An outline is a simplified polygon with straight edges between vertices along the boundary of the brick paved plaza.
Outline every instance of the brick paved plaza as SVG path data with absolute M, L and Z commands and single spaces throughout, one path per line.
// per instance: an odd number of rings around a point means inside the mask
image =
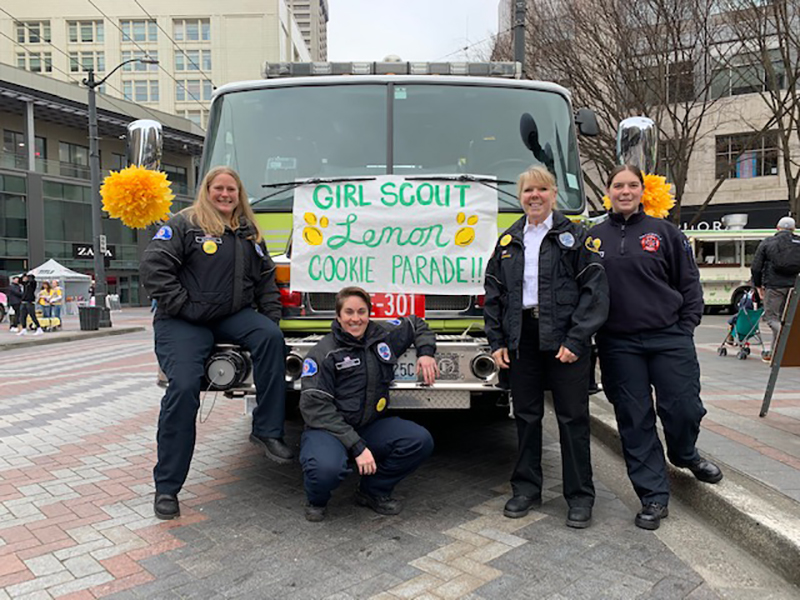
M 247 442 L 250 425 L 241 401 L 206 396 L 191 473 L 181 497 L 183 517 L 170 523 L 152 517 L 152 470 L 155 454 L 155 426 L 161 392 L 155 385 L 155 362 L 150 331 L 120 336 L 0 351 L 0 598 L 383 598 L 717 598 L 721 588 L 709 585 L 708 574 L 680 556 L 661 537 L 634 527 L 632 507 L 615 491 L 624 472 L 621 463 L 595 465 L 598 496 L 592 528 L 580 531 L 564 527 L 565 503 L 560 494 L 560 457 L 552 433 L 546 437 L 544 506 L 522 520 L 505 519 L 500 512 L 509 491 L 507 480 L 515 450 L 514 424 L 501 414 L 422 416 L 438 444 L 432 459 L 397 489 L 407 508 L 398 517 L 380 517 L 351 503 L 357 477 L 351 476 L 334 496 L 325 523 L 305 522 L 300 466 L 274 466 Z M 760 361 L 713 358 L 703 344 L 706 331 L 699 336 L 709 408 L 708 429 L 700 440 L 721 457 L 729 442 L 740 453 L 733 457 L 744 465 L 752 452 L 776 462 L 776 477 L 795 490 L 791 477 L 778 473 L 781 464 L 797 477 L 797 436 L 798 375 L 788 374 L 768 421 L 750 418 L 759 382 L 768 370 Z M 751 425 L 782 432 L 785 449 L 766 445 Z M 296 447 L 302 425 L 296 416 L 288 425 L 287 441 Z M 746 597 L 793 597 L 763 594 L 755 583 Z M 682 517 L 673 515 L 661 529 L 678 526 Z M 736 389 L 743 399 L 729 400 L 725 389 Z M 728 387 L 716 370 L 730 368 Z

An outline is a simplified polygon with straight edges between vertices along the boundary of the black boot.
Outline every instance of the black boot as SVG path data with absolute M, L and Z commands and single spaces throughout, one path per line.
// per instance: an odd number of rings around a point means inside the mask
M 264 437 L 251 433 L 250 438 L 250 442 L 263 448 L 267 458 L 279 464 L 288 464 L 292 462 L 294 454 L 281 438 L 276 438 Z
M 368 494 L 359 489 L 355 493 L 354 501 L 359 505 L 369 507 L 378 514 L 390 516 L 399 514 L 402 509 L 402 504 L 397 500 L 389 496 L 379 497 Z
M 156 492 L 154 500 L 154 512 L 156 517 L 163 520 L 170 520 L 180 516 L 179 502 L 176 495 Z
M 531 508 L 537 508 L 541 506 L 541 497 L 535 497 L 520 495 L 515 495 L 506 502 L 504 509 L 504 516 L 511 518 L 520 518 L 526 516 Z
M 694 475 L 699 481 L 710 483 L 717 483 L 722 480 L 723 474 L 717 465 L 706 459 L 701 457 L 686 466 Z
M 648 503 L 642 507 L 635 519 L 635 526 L 649 530 L 655 530 L 659 528 L 661 519 L 669 517 L 668 507 L 657 503 Z

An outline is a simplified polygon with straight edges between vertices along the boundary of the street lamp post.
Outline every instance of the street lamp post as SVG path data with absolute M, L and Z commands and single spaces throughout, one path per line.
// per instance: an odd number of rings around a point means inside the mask
M 87 78 L 83 80 L 83 84 L 88 88 L 89 134 L 89 155 L 92 199 L 92 226 L 95 281 L 95 305 L 104 310 L 107 291 L 107 285 L 104 260 L 107 247 L 105 237 L 102 232 L 102 206 L 100 192 L 100 167 L 98 121 L 96 103 L 96 88 L 104 84 L 112 74 L 125 65 L 134 62 L 138 62 L 146 64 L 158 64 L 158 60 L 147 57 L 126 60 L 119 64 L 100 80 L 96 80 L 94 69 L 89 69 Z

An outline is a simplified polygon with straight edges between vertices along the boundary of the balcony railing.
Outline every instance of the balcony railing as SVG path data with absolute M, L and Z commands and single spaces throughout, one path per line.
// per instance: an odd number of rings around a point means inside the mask
M 87 166 L 46 159 L 35 158 L 35 172 L 50 175 L 79 179 L 87 181 L 91 181 L 90 168 Z M 28 162 L 27 157 L 0 150 L 0 168 L 6 168 L 24 170 L 28 170 Z M 171 186 L 173 193 L 179 196 L 193 196 L 185 182 L 178 182 L 172 181 Z M 103 170 L 101 174 L 101 180 L 109 174 L 111 170 Z

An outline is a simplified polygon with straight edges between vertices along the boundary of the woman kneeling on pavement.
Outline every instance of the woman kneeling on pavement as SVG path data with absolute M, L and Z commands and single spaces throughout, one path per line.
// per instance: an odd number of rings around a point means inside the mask
M 634 520 L 638 527 L 655 530 L 668 515 L 669 487 L 664 454 L 657 432 L 651 389 L 655 388 L 657 412 L 663 425 L 669 459 L 675 466 L 689 468 L 700 482 L 716 483 L 724 477 L 718 467 L 698 454 L 696 444 L 702 418 L 706 413 L 700 398 L 700 373 L 693 337 L 694 328 L 700 323 L 703 308 L 702 291 L 692 249 L 684 235 L 671 223 L 646 215 L 641 204 L 644 190 L 644 179 L 638 166 L 622 165 L 613 169 L 606 183 L 611 205 L 610 219 L 591 229 L 587 246 L 600 256 L 608 276 L 610 293 L 610 315 L 597 337 L 604 391 L 614 407 L 629 477 L 643 506 Z
M 543 478 L 541 464 L 544 391 L 550 388 L 558 422 L 562 459 L 563 493 L 569 507 L 566 522 L 569 527 L 584 528 L 589 526 L 595 497 L 590 456 L 589 399 L 590 339 L 605 320 L 608 309 L 608 292 L 605 272 L 597 256 L 587 250 L 584 243 L 586 231 L 554 209 L 558 192 L 553 175 L 545 167 L 533 167 L 520 175 L 518 186 L 519 199 L 525 214 L 502 235 L 487 266 L 485 282 L 485 315 L 486 332 L 495 360 L 502 369 L 510 369 L 511 396 L 518 434 L 518 456 L 511 478 L 513 496 L 505 505 L 504 516 L 518 519 L 541 504 Z
M 195 422 L 203 380 L 205 362 L 216 342 L 235 342 L 250 350 L 257 393 L 250 440 L 264 449 L 268 458 L 280 463 L 289 463 L 294 456 L 283 441 L 285 412 L 285 346 L 283 336 L 278 326 L 281 310 L 273 263 L 261 238 L 248 198 L 238 174 L 227 167 L 216 167 L 208 172 L 201 184 L 194 204 L 171 218 L 156 234 L 145 251 L 141 266 L 142 279 L 149 296 L 158 302 L 154 318 L 155 348 L 160 367 L 168 378 L 169 385 L 161 403 L 157 437 L 158 460 L 154 469 L 155 489 L 154 511 L 158 518 L 171 519 L 180 515 L 177 496 L 186 480 L 192 458 L 196 435 Z
M 301 438 L 300 460 L 303 470 L 307 502 L 304 515 L 308 521 L 323 521 L 331 494 L 349 473 L 348 458 L 353 458 L 361 479 L 355 498 L 356 503 L 383 515 L 397 515 L 401 510 L 401 503 L 391 496 L 396 485 L 418 467 L 433 452 L 432 436 L 424 427 L 399 417 L 385 416 L 389 404 L 389 386 L 393 380 L 396 361 L 413 343 L 417 354 L 417 373 L 431 386 L 439 372 L 434 356 L 436 349 L 435 335 L 423 320 L 413 316 L 386 322 L 370 321 L 371 299 L 367 292 L 357 287 L 345 287 L 336 296 L 336 318 L 329 333 L 308 354 L 304 362 L 301 380 L 300 409 L 307 427 Z

